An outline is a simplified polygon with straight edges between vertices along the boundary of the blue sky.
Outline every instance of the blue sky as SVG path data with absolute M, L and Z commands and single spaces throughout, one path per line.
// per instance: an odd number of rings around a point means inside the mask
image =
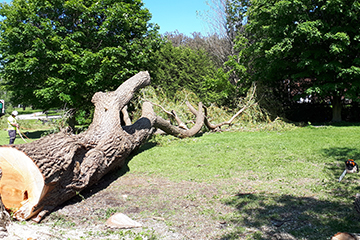
M 146 8 L 148 8 L 152 14 L 152 18 L 151 23 L 157 23 L 160 27 L 160 33 L 171 32 L 178 30 L 179 32 L 189 36 L 194 32 L 200 32 L 205 35 L 206 24 L 204 20 L 197 16 L 197 11 L 204 12 L 209 9 L 205 1 L 207 0 L 142 0 Z M 0 0 L 2 2 L 11 2 L 11 0 Z
M 200 32 L 205 34 L 206 24 L 204 20 L 197 16 L 197 11 L 204 12 L 209 9 L 207 5 L 204 0 L 143 0 L 145 7 L 149 9 L 152 14 L 152 18 L 151 22 L 157 23 L 160 27 L 160 33 L 171 32 L 177 30 L 181 33 L 190 36 L 191 33 L 196 32 Z

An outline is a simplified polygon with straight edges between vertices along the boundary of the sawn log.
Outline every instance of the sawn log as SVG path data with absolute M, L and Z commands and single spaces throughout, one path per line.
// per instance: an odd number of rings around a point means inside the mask
M 73 197 L 83 189 L 95 183 L 108 172 L 123 165 L 129 154 L 143 143 L 153 130 L 153 126 L 156 116 L 150 103 L 144 103 L 142 117 L 132 125 L 121 127 L 120 112 L 128 103 L 138 89 L 150 84 L 150 77 L 148 72 L 140 72 L 119 86 L 117 90 L 112 92 L 97 92 L 92 98 L 95 108 L 93 121 L 88 130 L 78 135 L 65 132 L 49 135 L 31 143 L 19 145 L 7 145 L 0 147 L 0 167 L 4 173 L 0 181 L 0 193 L 6 209 L 13 212 L 13 216 L 19 220 L 32 219 L 37 222 L 41 220 L 44 215 L 60 204 Z
M 14 217 L 19 220 L 31 219 L 38 222 L 49 212 L 57 206 L 73 197 L 84 189 L 99 181 L 104 175 L 113 170 L 123 166 L 131 152 L 140 147 L 143 142 L 158 128 L 177 137 L 189 137 L 194 135 L 200 130 L 204 123 L 204 114 L 202 110 L 202 103 L 199 103 L 199 110 L 192 109 L 196 117 L 196 123 L 192 128 L 188 129 L 170 125 L 167 121 L 156 115 L 150 102 L 144 102 L 142 108 L 142 117 L 132 124 L 127 121 L 127 126 L 121 126 L 120 113 L 126 111 L 126 106 L 139 89 L 150 84 L 150 76 L 148 72 L 140 72 L 119 86 L 114 92 L 98 92 L 92 97 L 92 102 L 95 106 L 93 121 L 87 131 L 77 135 L 64 131 L 44 137 L 30 143 L 18 145 L 6 145 L 0 147 L 0 167 L 4 173 L 0 181 L 0 192 L 5 208 L 13 213 Z

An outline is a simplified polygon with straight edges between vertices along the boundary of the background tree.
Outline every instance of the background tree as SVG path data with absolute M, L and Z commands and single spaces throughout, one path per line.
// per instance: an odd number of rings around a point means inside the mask
M 175 41 L 175 47 L 174 42 L 169 41 L 158 50 L 151 59 L 153 66 L 149 67 L 154 70 L 151 72 L 152 80 L 152 86 L 157 87 L 161 87 L 168 97 L 173 98 L 175 93 L 180 89 L 186 89 L 196 93 L 205 104 L 215 103 L 218 105 L 224 105 L 229 104 L 235 99 L 235 86 L 230 84 L 228 80 L 228 76 L 222 69 L 218 69 L 207 52 L 202 48 L 190 47 L 186 46 L 185 42 L 191 45 L 196 40 L 186 37 L 183 35 L 178 35 Z M 178 44 L 182 42 L 185 44 Z
M 143 69 L 152 51 L 156 50 L 161 42 L 156 25 L 149 24 L 152 15 L 143 5 L 142 0 L 108 0 L 104 1 L 88 0 L 58 0 L 50 1 L 28 0 L 15 0 L 8 4 L 0 4 L 0 15 L 5 17 L 0 23 L 0 48 L 1 54 L 0 58 L 1 74 L 7 90 L 13 93 L 11 101 L 15 104 L 19 103 L 45 109 L 52 107 L 63 107 L 79 109 L 86 109 L 92 107 L 90 100 L 93 94 L 101 89 L 112 90 L 130 76 Z
M 224 68 L 224 64 L 228 59 L 230 51 L 228 53 L 229 47 L 227 41 L 219 36 L 217 33 L 209 34 L 205 36 L 198 32 L 193 32 L 190 37 L 186 35 L 177 31 L 172 32 L 167 32 L 163 35 L 167 40 L 171 41 L 174 47 L 185 46 L 190 48 L 194 50 L 202 50 L 206 51 L 217 68 Z
M 234 46 L 235 40 L 237 35 L 243 32 L 244 12 L 241 1 L 237 0 L 213 0 L 209 3 L 210 11 L 198 13 L 208 24 L 210 33 L 205 37 L 199 33 L 194 32 L 191 38 L 176 31 L 165 34 L 165 37 L 172 42 L 174 47 L 185 46 L 197 51 L 202 50 L 207 52 L 212 62 L 218 69 L 211 75 L 204 74 L 202 82 L 202 91 L 195 91 L 200 94 L 203 102 L 207 103 L 214 102 L 220 105 L 233 107 L 236 102 L 236 98 L 242 95 L 245 96 L 252 84 L 244 84 L 238 81 L 239 78 L 237 68 L 240 64 L 225 64 L 232 56 L 236 55 L 237 50 Z M 232 60 L 236 60 L 234 57 Z M 168 65 L 163 66 L 168 67 Z
M 333 121 L 341 121 L 341 105 L 346 99 L 359 100 L 360 69 L 359 64 L 359 42 L 360 36 L 358 31 L 360 7 L 359 1 L 285 1 L 279 0 L 273 1 L 262 0 L 250 2 L 242 1 L 248 19 L 245 34 L 238 38 L 236 47 L 241 51 L 235 58 L 239 60 L 238 68 L 247 73 L 246 77 L 250 77 L 252 81 L 259 82 L 269 91 L 281 96 L 284 102 L 284 96 L 289 95 L 294 96 L 294 93 L 306 95 L 313 101 L 321 101 L 330 100 L 333 108 Z M 236 65 L 236 60 L 230 64 Z
M 243 32 L 244 14 L 244 10 L 241 0 L 212 0 L 207 3 L 210 10 L 206 12 L 198 13 L 207 23 L 209 33 L 207 37 L 207 41 L 212 53 L 225 70 L 225 71 L 229 72 L 229 81 L 233 84 L 238 84 L 238 76 L 234 70 L 230 65 L 224 65 L 224 63 L 228 61 L 229 56 L 237 55 L 237 50 L 235 47 L 235 41 L 238 35 Z
M 154 70 L 150 73 L 152 77 L 152 85 L 155 87 L 161 87 L 166 93 L 168 97 L 173 98 L 176 91 L 182 88 L 188 89 L 201 95 L 202 84 L 205 76 L 214 75 L 216 69 L 205 51 L 201 50 L 194 50 L 185 46 L 173 46 L 171 41 L 168 41 L 162 48 L 157 51 L 151 59 L 151 62 L 155 64 L 150 68 Z

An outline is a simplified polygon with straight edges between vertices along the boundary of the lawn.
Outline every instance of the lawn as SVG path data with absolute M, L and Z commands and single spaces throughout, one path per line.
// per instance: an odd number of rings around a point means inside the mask
M 279 234 L 290 234 L 297 239 L 328 239 L 337 232 L 360 232 L 360 216 L 354 209 L 353 204 L 356 193 L 360 193 L 359 174 L 347 174 L 340 184 L 337 180 L 345 168 L 344 161 L 351 158 L 360 163 L 360 149 L 358 145 L 360 137 L 360 126 L 348 126 L 323 126 L 291 127 L 284 131 L 264 131 L 260 130 L 237 132 L 208 133 L 192 138 L 180 140 L 170 136 L 157 136 L 150 139 L 129 159 L 127 173 L 115 181 L 110 189 L 103 189 L 105 195 L 112 191 L 111 199 L 116 199 L 124 193 L 134 200 L 125 202 L 120 206 L 106 210 L 125 212 L 130 209 L 140 209 L 140 215 L 130 215 L 141 219 L 164 218 L 171 231 L 188 231 L 188 235 L 205 228 L 211 229 L 211 223 L 221 223 L 221 228 L 208 233 L 209 239 L 272 239 Z M 24 132 L 28 131 L 31 141 L 39 138 L 50 127 L 37 122 L 21 122 Z M 7 144 L 8 139 L 6 131 L 0 131 L 0 144 Z M 134 180 L 148 179 L 148 184 L 132 185 Z M 195 206 L 187 211 L 176 203 L 193 206 L 188 202 L 193 202 Z M 200 227 L 199 215 L 210 222 L 203 221 L 201 227 L 195 228 L 197 223 Z M 122 185 L 121 181 L 132 180 L 131 185 Z M 185 212 L 187 222 L 192 222 L 191 226 L 183 222 Z M 17 137 L 16 144 L 22 143 L 21 137 Z M 165 179 L 158 182 L 153 184 L 154 179 Z M 152 192 L 148 196 L 140 193 Z M 167 181 L 165 185 L 161 185 L 161 181 Z M 184 226 L 185 230 L 181 230 L 178 226 Z M 232 209 L 227 212 L 220 209 Z M 184 189 L 173 189 L 180 186 Z M 90 202 L 95 196 L 88 198 Z M 155 228 L 154 236 L 158 236 Z M 206 193 L 205 189 L 211 189 Z
M 56 127 L 50 123 L 43 124 L 40 120 L 18 120 L 20 127 L 20 132 L 23 136 L 23 140 L 17 131 L 17 136 L 14 144 L 22 144 L 27 142 L 31 142 L 38 139 L 45 134 L 50 130 Z M 9 143 L 9 138 L 7 130 L 7 118 L 10 114 L 7 114 L 0 117 L 0 145 L 4 145 Z M 18 111 L 19 115 L 24 114 L 29 114 L 42 111 L 34 109 L 28 108 L 24 109 L 20 108 L 13 109 Z M 51 114 L 54 112 L 52 110 Z
M 344 169 L 344 161 L 351 158 L 360 163 L 360 149 L 358 145 L 360 137 L 360 126 L 325 126 L 315 127 L 311 126 L 285 131 L 232 132 L 206 134 L 200 137 L 174 141 L 169 137 L 162 139 L 160 145 L 155 141 L 149 141 L 129 163 L 130 174 L 146 175 L 167 178 L 175 182 L 187 181 L 205 183 L 217 185 L 220 193 L 217 199 L 225 205 L 233 207 L 233 212 L 224 217 L 213 213 L 212 217 L 224 220 L 232 230 L 223 235 L 223 239 L 268 239 L 264 229 L 270 229 L 274 232 L 283 232 L 291 234 L 298 239 L 327 239 L 338 231 L 359 232 L 360 228 L 360 216 L 354 209 L 353 204 L 356 193 L 360 193 L 359 174 L 347 174 L 340 184 L 338 179 Z

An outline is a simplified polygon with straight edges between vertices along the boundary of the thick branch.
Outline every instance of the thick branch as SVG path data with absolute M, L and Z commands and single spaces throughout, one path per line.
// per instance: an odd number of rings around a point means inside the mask
M 92 101 L 95 105 L 95 109 L 93 121 L 90 126 L 88 130 L 80 135 L 83 139 L 80 141 L 86 142 L 97 143 L 102 140 L 104 135 L 114 135 L 114 131 L 120 131 L 119 134 L 121 134 L 121 123 L 119 113 L 129 102 L 134 95 L 136 91 L 145 86 L 150 85 L 150 76 L 148 72 L 140 72 L 126 81 L 118 87 L 116 91 L 112 92 L 99 92 L 93 95 Z
M 126 126 L 128 126 L 132 124 L 132 123 L 127 110 L 128 109 L 127 104 L 126 106 L 122 108 L 121 112 L 123 115 L 123 120 Z
M 253 98 L 255 94 L 256 87 L 254 87 L 252 94 L 249 100 L 248 101 L 247 105 L 246 105 L 241 109 L 229 120 L 215 125 L 210 123 L 207 117 L 207 110 L 205 106 L 204 105 L 205 115 L 204 123 L 206 127 L 212 131 L 216 130 L 216 129 L 220 128 L 225 125 L 231 125 L 232 122 L 243 112 L 247 109 L 257 103 L 250 103 Z M 189 108 L 191 112 L 195 114 L 196 110 L 187 102 L 186 103 Z
M 138 89 L 151 83 L 148 72 L 141 72 L 126 81 L 114 92 L 99 92 L 94 95 L 92 101 L 95 105 L 95 111 L 93 121 L 88 130 L 78 135 L 72 135 L 64 133 L 53 134 L 27 144 L 6 146 L 0 147 L 0 166 L 3 170 L 3 177 L 0 182 L 0 193 L 3 198 L 5 207 L 14 211 L 14 217 L 20 220 L 32 218 L 37 222 L 41 220 L 45 214 L 58 205 L 73 197 L 79 192 L 95 183 L 108 172 L 124 165 L 126 159 L 132 151 L 140 146 L 152 132 L 156 117 L 150 103 L 144 103 L 142 117 L 132 125 L 121 127 L 119 111 L 125 107 Z
M 187 126 L 182 121 L 178 116 L 174 110 L 170 111 L 168 111 L 162 106 L 157 104 L 151 103 L 154 105 L 160 107 L 171 119 L 171 117 L 175 119 L 179 127 L 185 130 L 189 130 Z M 195 115 L 197 114 L 195 113 L 194 113 Z M 195 111 L 196 113 L 196 110 Z
M 202 111 L 203 106 L 201 102 L 200 101 L 197 112 L 196 110 L 193 112 L 196 117 L 196 122 L 194 126 L 190 129 L 186 130 L 180 127 L 174 126 L 170 123 L 162 118 L 158 116 L 157 115 L 156 121 L 154 125 L 154 127 L 159 128 L 165 132 L 169 134 L 180 138 L 184 138 L 193 136 L 200 131 L 204 123 L 205 116 L 203 112 Z

